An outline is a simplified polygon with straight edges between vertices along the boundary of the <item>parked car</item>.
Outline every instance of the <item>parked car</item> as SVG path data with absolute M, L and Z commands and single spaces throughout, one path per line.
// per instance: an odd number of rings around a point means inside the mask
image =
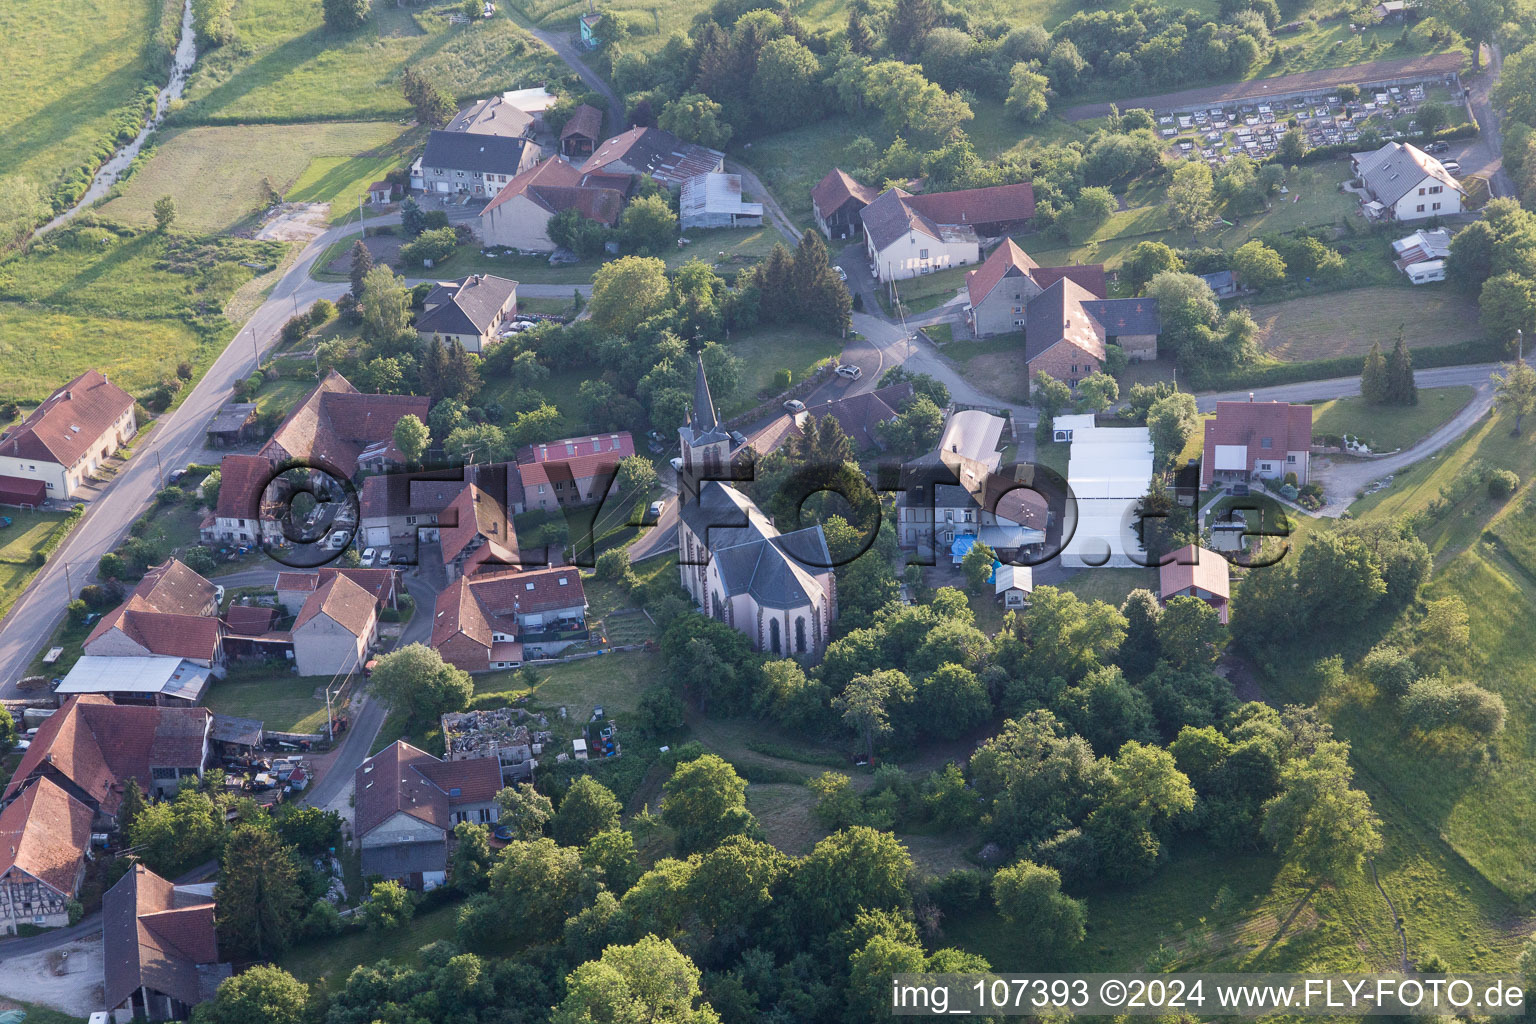
M 167 484 L 171 486 L 175 484 L 186 475 L 186 470 L 182 469 L 178 469 L 172 471 L 167 478 Z
M 327 540 L 326 547 L 332 550 L 341 550 L 345 548 L 351 539 L 351 531 L 344 529 L 333 529 L 330 533 Z
M 221 605 L 225 595 L 225 588 L 221 585 L 216 584 L 214 587 L 216 602 Z
M 861 368 L 853 364 L 838 365 L 835 370 L 836 374 L 850 380 L 859 380 L 862 376 L 862 372 Z
M 384 548 L 379 553 L 377 561 L 377 565 L 381 566 L 386 566 L 390 564 L 392 553 L 392 548 Z
M 1444 141 L 1436 141 L 1428 144 L 1425 148 L 1425 152 L 1431 154 L 1440 154 L 1449 152 L 1449 144 Z
M 1446 171 L 1454 175 L 1459 175 L 1461 168 L 1459 162 L 1454 160 L 1442 161 L 1442 165 Z
M 645 521 L 654 523 L 660 519 L 664 509 L 665 501 L 652 501 L 648 507 Z
M 364 567 L 373 567 L 377 554 L 376 548 L 369 547 L 365 549 L 360 557 L 360 564 Z
M 679 457 L 673 457 L 670 461 L 671 468 L 676 472 L 681 472 L 683 468 L 683 460 Z
M 802 412 L 806 410 L 806 406 L 804 402 L 796 399 L 791 399 L 783 402 L 783 407 L 788 411 L 792 413 Z

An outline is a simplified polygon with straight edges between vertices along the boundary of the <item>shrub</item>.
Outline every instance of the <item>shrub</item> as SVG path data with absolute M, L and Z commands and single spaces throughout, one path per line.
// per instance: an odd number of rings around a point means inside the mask
M 217 562 L 213 554 L 204 547 L 198 546 L 189 549 L 182 557 L 182 561 L 191 569 L 198 574 L 206 576 L 217 568 Z
M 1489 476 L 1487 486 L 1489 496 L 1496 500 L 1503 500 L 1508 498 L 1518 489 L 1520 482 L 1518 475 L 1509 469 L 1500 469 L 1492 472 Z
M 1376 645 L 1361 661 L 1359 667 L 1362 674 L 1383 694 L 1399 697 L 1406 693 L 1417 677 L 1417 669 L 1408 654 L 1396 646 L 1384 643 Z
M 71 619 L 77 624 L 83 624 L 89 612 L 87 602 L 82 599 L 78 598 L 68 603 L 67 609 Z
M 328 322 L 336 316 L 336 307 L 330 300 L 321 298 L 315 301 L 309 309 L 309 319 L 312 326 L 318 327 Z
M 176 370 L 176 376 L 184 381 L 190 381 L 193 375 L 193 368 L 190 362 L 184 360 L 178 363 Z
M 400 249 L 400 258 L 403 265 L 409 267 L 424 266 L 428 260 L 434 264 L 448 258 L 455 250 L 458 243 L 454 232 L 451 228 L 446 227 L 424 232 L 417 238 Z
M 787 390 L 792 385 L 792 372 L 788 369 L 780 369 L 774 374 L 773 385 L 775 391 L 780 392 Z
M 615 548 L 604 552 L 596 559 L 595 570 L 597 578 L 617 581 L 625 579 L 630 573 L 630 561 L 627 551 L 621 548 Z

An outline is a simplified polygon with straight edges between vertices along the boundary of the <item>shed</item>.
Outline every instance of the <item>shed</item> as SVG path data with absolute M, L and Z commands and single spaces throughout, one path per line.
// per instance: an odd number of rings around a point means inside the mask
M 750 227 L 762 226 L 763 204 L 743 202 L 741 175 L 715 172 L 690 177 L 682 185 L 679 204 L 680 224 L 685 231 L 691 228 Z
M 213 742 L 220 745 L 226 752 L 246 752 L 259 748 L 264 741 L 264 724 L 262 720 L 215 714 L 212 723 L 210 737 Z
M 237 447 L 254 439 L 257 417 L 257 403 L 241 403 L 227 403 L 214 415 L 206 430 L 208 445 L 213 448 Z
M 46 486 L 43 480 L 32 480 L 11 476 L 0 476 L 0 504 L 36 508 L 46 503 Z
M 1096 416 L 1090 413 L 1058 416 L 1052 421 L 1053 442 L 1072 442 L 1075 431 L 1079 429 L 1090 430 L 1096 426 Z
M 369 185 L 368 189 L 369 203 L 376 205 L 383 205 L 390 202 L 393 194 L 393 185 L 387 181 L 378 181 Z
M 1006 609 L 1018 609 L 1026 607 L 1033 588 L 1031 567 L 1008 563 L 1000 565 L 994 570 L 994 597 L 1001 602 Z
M 163 706 L 187 706 L 199 703 L 207 692 L 212 670 L 177 657 L 167 656 L 136 657 L 83 655 L 75 664 L 55 691 L 61 696 L 84 694 L 102 694 L 119 703 L 148 704 Z

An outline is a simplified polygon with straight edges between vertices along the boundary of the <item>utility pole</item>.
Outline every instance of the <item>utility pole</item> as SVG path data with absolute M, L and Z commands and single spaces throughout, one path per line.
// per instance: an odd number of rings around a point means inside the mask
M 1523 365 L 1523 329 L 1517 328 L 1517 341 L 1519 356 L 1518 355 L 1519 360 Z
M 157 468 L 157 490 L 164 487 L 164 477 L 159 448 L 156 448 L 155 453 Z
M 66 559 L 62 564 L 66 579 L 66 596 L 68 600 L 73 600 L 73 591 L 68 562 Z
M 251 325 L 248 330 L 252 339 L 253 349 L 253 353 L 256 363 L 256 368 L 259 372 L 261 368 L 261 356 L 254 329 L 254 325 Z

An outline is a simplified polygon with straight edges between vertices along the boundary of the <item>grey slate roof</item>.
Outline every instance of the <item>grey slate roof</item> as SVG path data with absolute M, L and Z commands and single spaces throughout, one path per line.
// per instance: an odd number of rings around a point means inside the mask
M 419 316 L 416 323 L 417 333 L 482 334 L 494 323 L 497 314 L 510 298 L 515 297 L 518 282 L 491 275 L 469 275 L 458 282 L 439 284 L 424 299 L 424 305 L 436 305 Z
M 727 440 L 729 436 L 720 424 L 700 353 L 697 357 L 695 384 L 689 422 L 681 431 L 684 442 L 696 446 Z
M 422 167 L 486 173 L 513 175 L 517 174 L 525 147 L 531 144 L 527 138 L 483 134 L 461 131 L 434 130 L 430 134 L 422 160 Z
M 388 879 L 395 879 L 417 872 L 445 871 L 447 866 L 446 840 L 404 843 L 385 846 L 363 846 L 361 853 L 361 869 L 364 876 L 376 874 Z
M 689 178 L 721 169 L 724 157 L 723 153 L 681 139 L 669 132 L 655 128 L 633 127 L 603 142 L 580 168 L 587 172 L 600 171 L 615 164 L 630 168 L 636 173 L 648 174 L 657 181 L 669 187 L 678 187 Z
M 1030 361 L 1065 339 L 1102 360 L 1105 352 L 1100 326 L 1086 312 L 1083 305 L 1095 299 L 1093 295 L 1070 278 L 1062 278 L 1029 301 L 1026 306 L 1025 360 Z
M 889 188 L 861 211 L 862 222 L 876 248 L 882 250 L 901 237 L 909 232 L 920 232 L 936 239 L 941 238 L 941 231 L 938 226 L 908 206 L 903 200 L 910 197 L 910 193 L 900 188 Z
M 686 525 L 705 542 L 729 596 L 749 593 L 760 606 L 771 608 L 794 608 L 810 602 L 810 592 L 821 589 L 817 577 L 830 571 L 830 554 L 820 525 L 782 535 L 745 495 L 716 481 L 708 481 L 701 487 L 699 500 L 685 504 L 680 513 Z
M 1086 300 L 1081 303 L 1083 309 L 1101 324 L 1109 337 L 1136 335 L 1155 335 L 1162 332 L 1157 299 L 1148 297 L 1114 299 Z
M 1438 160 L 1412 145 L 1390 142 L 1373 153 L 1353 154 L 1360 176 L 1366 188 L 1377 201 L 1389 206 L 1393 205 L 1420 185 L 1426 177 L 1434 178 L 1453 190 L 1465 194 L 1464 190 Z

